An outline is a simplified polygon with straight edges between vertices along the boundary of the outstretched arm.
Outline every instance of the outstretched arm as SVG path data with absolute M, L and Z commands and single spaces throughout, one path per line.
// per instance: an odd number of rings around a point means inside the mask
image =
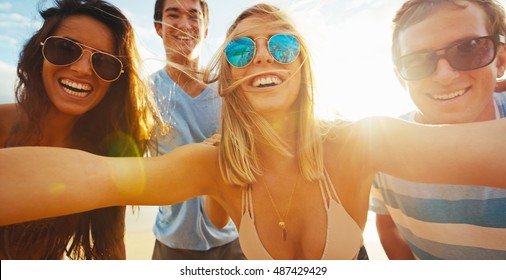
M 410 260 L 415 259 L 411 250 L 409 246 L 405 240 L 399 232 L 395 224 L 390 215 L 376 214 L 376 226 L 380 241 L 384 250 L 386 254 L 390 260 Z
M 471 185 L 481 185 L 506 188 L 506 176 L 504 176 L 506 169 L 506 119 L 485 122 L 454 125 L 446 125 L 432 126 L 410 123 L 397 119 L 382 117 L 375 117 L 359 121 L 356 131 L 363 141 L 374 170 L 383 172 L 412 181 L 427 183 L 447 183 Z
M 163 156 L 151 158 L 112 158 L 98 156 L 78 150 L 44 147 L 29 147 L 0 149 L 0 224 L 2 225 L 79 212 L 115 205 L 160 205 L 176 203 L 195 196 L 212 193 L 211 187 L 218 179 L 213 172 L 217 172 L 216 148 L 203 144 L 186 145 Z M 199 176 L 194 176 L 198 172 Z

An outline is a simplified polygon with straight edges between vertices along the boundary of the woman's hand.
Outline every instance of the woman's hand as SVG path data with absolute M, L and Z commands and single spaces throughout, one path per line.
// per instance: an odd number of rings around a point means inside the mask
M 202 143 L 208 144 L 214 146 L 218 146 L 221 140 L 221 134 L 217 133 L 204 140 Z

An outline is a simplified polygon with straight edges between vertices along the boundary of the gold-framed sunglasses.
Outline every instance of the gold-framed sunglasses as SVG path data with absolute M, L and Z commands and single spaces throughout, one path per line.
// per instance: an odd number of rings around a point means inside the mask
M 93 48 L 64 37 L 58 36 L 50 36 L 40 43 L 42 47 L 42 53 L 45 59 L 50 63 L 59 66 L 65 66 L 73 64 L 80 59 L 83 55 L 85 48 L 91 50 L 90 61 L 94 73 L 101 79 L 107 82 L 112 82 L 118 79 L 124 71 L 123 70 L 123 64 L 119 58 L 113 55 Z

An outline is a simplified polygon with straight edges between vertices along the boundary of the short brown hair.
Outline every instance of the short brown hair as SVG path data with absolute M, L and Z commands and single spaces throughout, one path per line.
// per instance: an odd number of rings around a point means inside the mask
M 156 22 L 162 21 L 163 13 L 163 9 L 165 1 L 166 0 L 156 0 L 154 10 L 153 20 Z M 209 22 L 209 10 L 207 2 L 204 0 L 199 0 L 199 2 L 201 6 L 205 26 L 208 26 Z
M 398 39 L 401 31 L 415 24 L 420 22 L 436 11 L 442 6 L 451 5 L 462 8 L 466 8 L 468 3 L 473 3 L 482 8 L 486 15 L 488 20 L 487 30 L 489 31 L 490 35 L 495 34 L 505 35 L 506 31 L 505 14 L 503 6 L 497 0 L 407 0 L 397 12 L 393 20 L 392 52 L 392 58 L 395 62 L 400 56 L 400 48 Z

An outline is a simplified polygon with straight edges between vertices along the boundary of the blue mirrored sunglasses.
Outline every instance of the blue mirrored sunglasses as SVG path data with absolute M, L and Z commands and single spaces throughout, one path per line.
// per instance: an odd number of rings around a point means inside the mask
M 290 63 L 296 60 L 300 52 L 300 44 L 296 37 L 288 34 L 277 34 L 270 37 L 267 44 L 270 55 L 279 63 L 286 64 Z M 234 67 L 241 68 L 250 64 L 255 56 L 256 50 L 255 40 L 248 37 L 241 37 L 231 41 L 226 47 L 225 52 L 227 61 Z

